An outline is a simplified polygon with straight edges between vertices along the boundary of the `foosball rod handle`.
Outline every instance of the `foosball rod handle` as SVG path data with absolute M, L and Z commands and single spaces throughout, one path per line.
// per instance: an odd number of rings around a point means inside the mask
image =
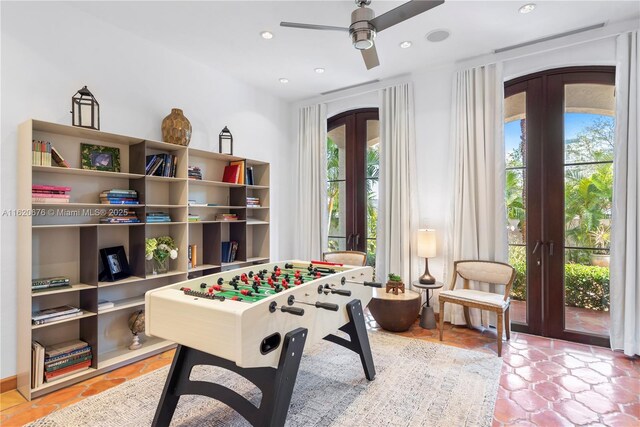
M 337 311 L 339 310 L 339 306 L 336 304 L 330 303 L 316 302 L 315 305 L 315 307 L 327 310 L 333 311 Z
M 283 312 L 288 313 L 299 316 L 303 316 L 305 312 L 304 313 L 304 309 L 297 307 L 285 306 L 281 306 L 280 309 Z
M 375 288 L 382 288 L 382 283 L 376 282 L 365 281 L 361 282 L 358 281 L 348 280 L 344 277 L 342 277 L 341 280 L 341 284 L 343 285 L 346 283 L 362 284 L 362 285 Z

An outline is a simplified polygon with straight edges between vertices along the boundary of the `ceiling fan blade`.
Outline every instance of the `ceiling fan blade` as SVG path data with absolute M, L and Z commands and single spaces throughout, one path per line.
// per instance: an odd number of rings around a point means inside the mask
M 369 70 L 380 65 L 375 45 L 370 48 L 365 50 L 361 50 L 362 56 L 368 71 Z
M 444 3 L 444 0 L 412 0 L 397 7 L 371 20 L 370 22 L 378 32 L 390 27 L 415 16 L 431 9 Z
M 346 27 L 328 26 L 324 25 L 310 24 L 297 23 L 287 22 L 281 22 L 279 26 L 286 27 L 306 29 L 321 30 L 339 31 L 348 32 L 350 28 Z

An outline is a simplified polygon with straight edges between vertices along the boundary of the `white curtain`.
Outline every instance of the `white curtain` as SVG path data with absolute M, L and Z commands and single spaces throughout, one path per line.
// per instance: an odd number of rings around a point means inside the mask
M 326 205 L 327 201 L 326 190 L 326 152 L 327 130 L 326 104 L 319 104 L 300 108 L 298 124 L 298 152 L 296 168 L 298 183 L 296 192 L 297 196 L 297 202 L 295 206 L 291 206 L 285 209 L 295 218 L 297 236 L 294 240 L 294 257 L 303 260 L 320 260 L 323 252 L 327 246 L 327 212 Z
M 610 333 L 612 349 L 622 349 L 626 355 L 640 354 L 640 228 L 638 224 L 640 217 L 640 154 L 638 142 L 639 125 L 638 118 L 638 99 L 640 95 L 638 84 L 639 71 L 638 66 L 639 47 L 638 42 L 638 31 L 618 35 L 616 49 L 616 134 L 614 161 L 614 178 L 611 241 L 610 289 L 611 328 Z
M 451 166 L 453 186 L 445 247 L 446 288 L 453 274 L 453 261 L 466 259 L 499 261 L 506 262 L 508 258 L 506 211 L 504 197 L 504 180 L 505 168 L 503 134 L 503 84 L 501 64 L 492 64 L 457 72 L 453 89 L 452 134 L 452 157 Z M 461 305 L 445 304 L 445 319 L 455 324 L 465 324 Z M 479 310 L 471 310 L 471 320 L 474 325 L 481 324 Z M 480 290 L 501 292 L 503 289 L 491 289 L 485 284 L 471 284 Z
M 411 256 L 416 241 L 417 225 L 417 188 L 415 164 L 415 140 L 413 87 L 411 83 L 407 83 L 380 90 L 380 155 L 379 188 L 376 263 L 376 275 L 379 281 L 386 281 L 387 273 L 394 273 L 400 275 L 406 283 L 410 283 L 413 266 Z

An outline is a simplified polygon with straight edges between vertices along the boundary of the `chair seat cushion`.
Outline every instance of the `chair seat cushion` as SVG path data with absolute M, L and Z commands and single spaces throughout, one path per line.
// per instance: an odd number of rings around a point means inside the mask
M 504 302 L 504 296 L 502 295 L 482 291 L 465 289 L 455 289 L 446 291 L 440 292 L 440 296 L 444 296 L 458 300 L 462 303 L 466 301 L 480 303 L 497 307 L 506 308 L 509 304 L 509 299 Z

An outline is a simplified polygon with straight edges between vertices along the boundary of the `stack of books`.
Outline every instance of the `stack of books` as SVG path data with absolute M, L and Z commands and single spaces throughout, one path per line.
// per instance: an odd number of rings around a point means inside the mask
M 149 223 L 160 223 L 171 222 L 171 218 L 167 212 L 147 212 L 146 215 L 146 222 Z
M 69 203 L 71 187 L 47 185 L 32 185 L 32 203 L 50 203 L 52 204 Z
M 138 204 L 139 200 L 137 191 L 129 189 L 113 189 L 109 190 L 105 190 L 99 194 L 101 204 Z
M 106 309 L 111 308 L 112 308 L 115 306 L 114 302 L 106 300 L 99 300 L 98 303 L 98 310 L 99 312 Z
M 44 369 L 45 349 L 46 348 L 36 341 L 32 341 L 32 359 L 31 380 L 31 384 L 32 388 L 36 388 L 42 385 L 44 381 Z
M 188 215 L 188 222 L 196 222 L 200 221 L 200 217 L 198 214 L 194 214 L 190 213 Z
M 175 155 L 162 153 L 146 156 L 146 163 L 145 174 L 151 176 L 174 177 L 176 176 L 177 162 L 177 158 Z
M 223 263 L 227 263 L 234 262 L 236 258 L 236 255 L 238 247 L 238 242 L 234 241 L 226 241 L 221 243 L 221 259 Z
M 215 219 L 217 221 L 237 221 L 238 219 L 237 214 L 229 213 L 217 213 Z
M 83 311 L 79 308 L 68 305 L 56 307 L 37 311 L 32 313 L 32 325 L 38 325 L 45 324 L 57 321 L 73 318 L 82 315 Z
M 188 246 L 188 251 L 187 255 L 188 257 L 188 267 L 189 269 L 197 267 L 197 245 L 193 244 Z
M 32 292 L 39 292 L 51 290 L 56 290 L 68 288 L 71 288 L 70 281 L 69 277 L 51 277 L 49 278 L 44 278 L 32 279 Z
M 246 184 L 249 185 L 254 185 L 254 180 L 253 167 L 247 167 L 246 170 Z
M 246 203 L 248 208 L 259 207 L 261 207 L 260 200 L 260 198 L 256 197 L 246 197 Z
M 59 379 L 89 368 L 91 364 L 92 356 L 91 348 L 87 342 L 80 340 L 72 340 L 45 348 L 44 367 L 44 380 L 48 382 Z
M 51 143 L 47 141 L 42 141 L 32 140 L 32 165 L 37 166 L 51 166 Z
M 200 167 L 196 166 L 189 166 L 188 169 L 188 179 L 197 180 L 202 180 L 202 173 Z
M 137 216 L 136 212 L 127 209 L 123 209 L 118 211 L 110 211 L 106 217 L 100 218 L 100 223 L 109 224 L 139 223 L 140 221 Z

